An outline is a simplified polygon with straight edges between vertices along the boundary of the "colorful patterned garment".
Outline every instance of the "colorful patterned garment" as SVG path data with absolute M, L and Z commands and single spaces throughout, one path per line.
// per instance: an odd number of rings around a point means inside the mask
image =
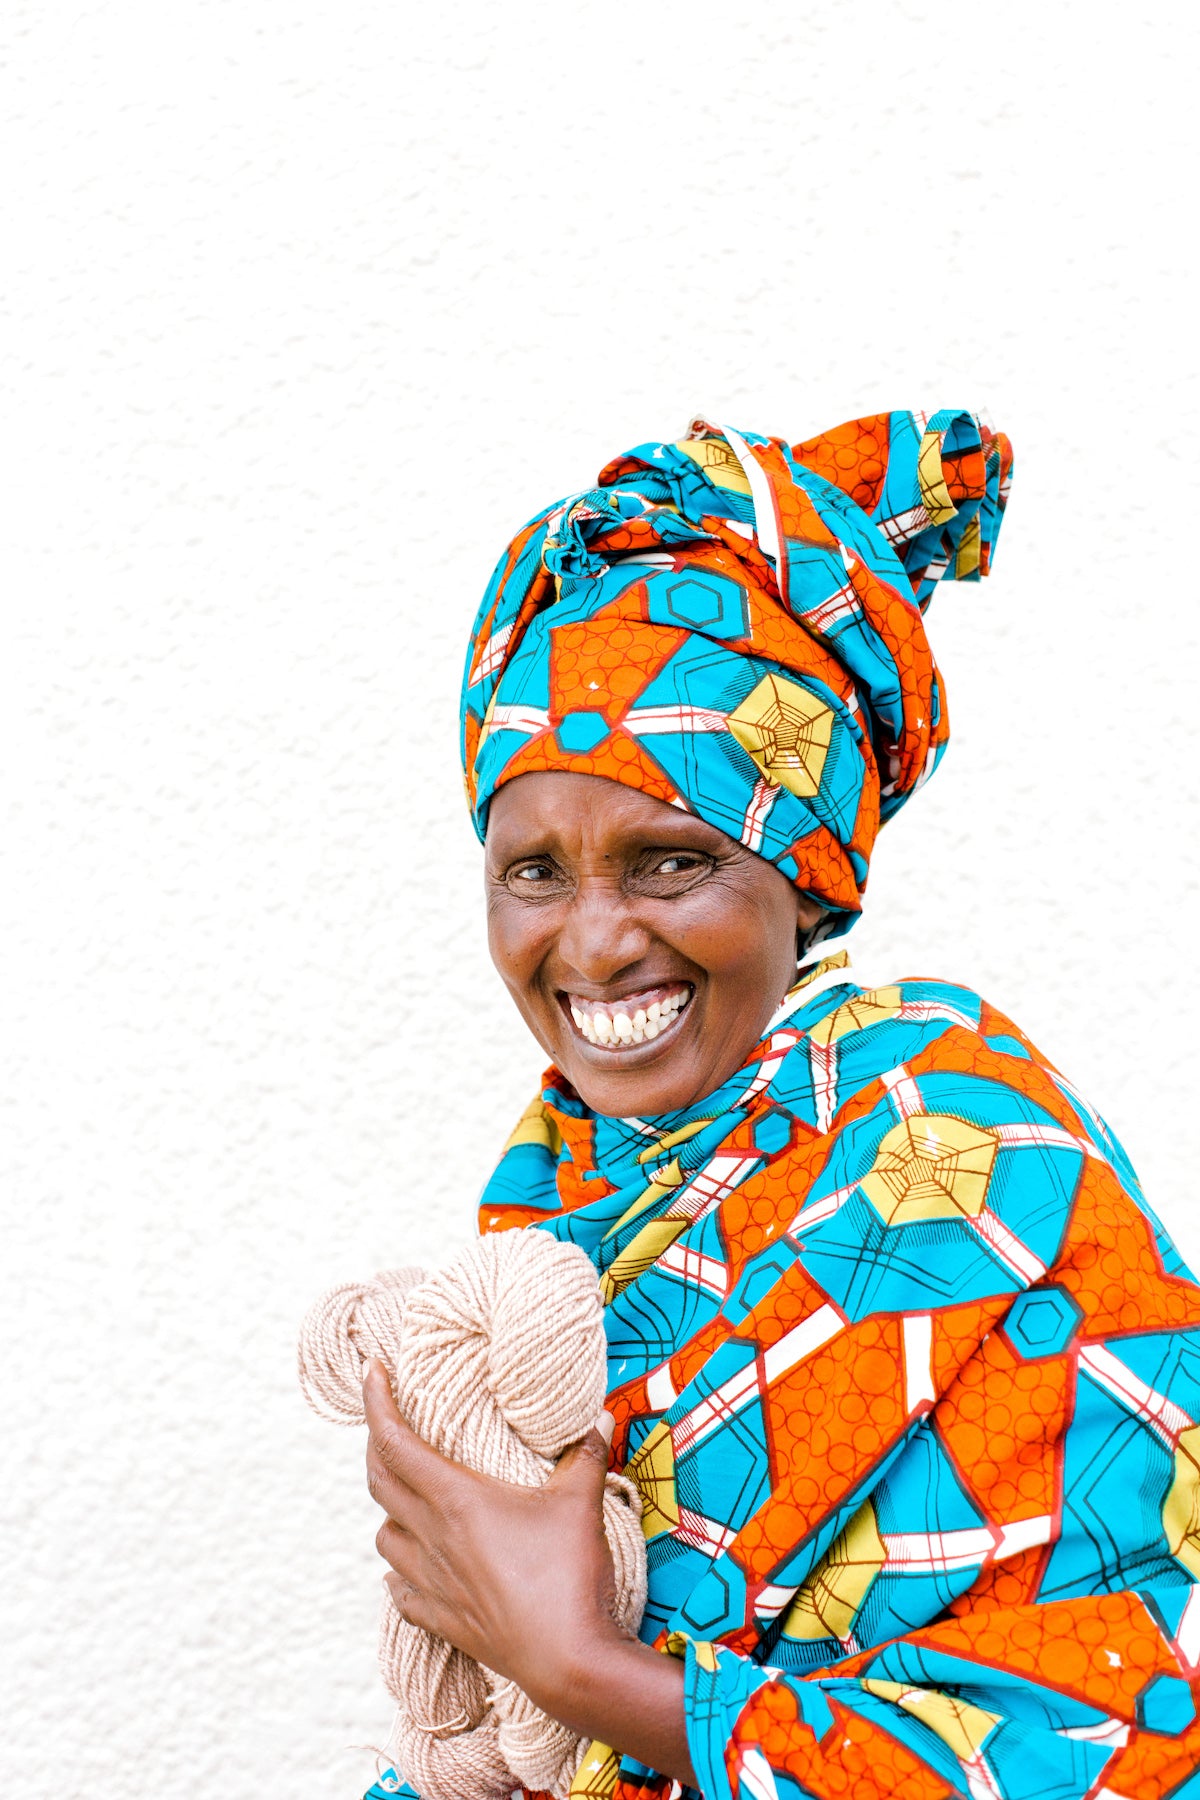
M 481 1201 L 481 1229 L 542 1228 L 582 1245 L 596 1264 L 607 1303 L 614 1466 L 628 1466 L 644 1497 L 651 1584 L 644 1639 L 686 1659 L 686 1728 L 706 1800 L 943 1800 L 1200 1799 L 1200 1292 L 1145 1202 L 1126 1156 L 1098 1116 L 1003 1015 L 969 991 L 931 979 L 860 988 L 841 955 L 795 988 L 747 1064 L 716 1093 L 677 1118 L 595 1117 L 553 1069 L 513 1137 Z M 645 446 L 609 466 L 597 489 L 537 518 L 514 542 L 493 579 L 472 643 L 464 695 L 464 753 L 477 828 L 500 781 L 541 767 L 599 773 L 692 809 L 770 859 L 830 908 L 834 931 L 854 923 L 876 830 L 937 763 L 948 725 L 921 614 L 938 577 L 974 578 L 986 570 L 1012 465 L 1008 444 L 965 413 L 890 413 L 798 446 L 702 426 L 682 445 Z M 594 1746 L 575 1785 L 578 1796 L 678 1796 L 678 1785 Z
M 605 467 L 597 486 L 540 514 L 513 540 L 493 575 L 471 637 L 462 700 L 464 769 L 476 827 L 483 838 L 490 797 L 500 783 L 532 770 L 558 769 L 607 777 L 686 807 L 771 861 L 831 910 L 823 936 L 847 929 L 857 916 L 877 829 L 929 775 L 945 748 L 949 721 L 921 615 L 939 579 L 977 580 L 987 571 L 1008 490 L 1011 447 L 969 413 L 946 411 L 928 417 L 900 411 L 859 420 L 791 449 L 781 440 L 695 423 L 685 442 L 643 445 Z
M 687 1657 L 686 1717 L 692 1759 L 706 1800 L 884 1799 L 1102 1800 L 1200 1794 L 1200 1291 L 1146 1204 L 1127 1158 L 1100 1118 L 1005 1016 L 967 990 L 926 979 L 865 990 L 834 968 L 794 994 L 746 1066 L 716 1094 L 680 1117 L 628 1120 L 592 1116 L 553 1071 L 515 1133 L 481 1203 L 482 1230 L 532 1225 L 579 1243 L 595 1261 L 606 1297 L 615 1467 L 628 1466 L 644 1497 L 651 1592 L 642 1637 Z M 574 1792 L 622 1799 L 679 1794 L 670 1782 L 594 1748 Z

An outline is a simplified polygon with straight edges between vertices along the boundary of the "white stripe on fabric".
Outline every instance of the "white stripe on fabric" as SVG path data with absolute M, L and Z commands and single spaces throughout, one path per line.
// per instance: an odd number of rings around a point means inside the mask
M 776 578 L 782 600 L 787 604 L 787 561 L 783 551 L 773 491 L 765 470 L 746 441 L 732 428 L 721 426 L 720 430 L 733 450 L 749 482 L 755 512 L 756 534 L 760 548 L 775 564 Z
M 727 714 L 711 709 L 679 704 L 648 707 L 630 710 L 623 722 L 625 730 L 634 737 L 670 733 L 716 732 L 726 730 L 728 723 Z
M 660 1413 L 665 1412 L 678 1396 L 678 1392 L 674 1384 L 669 1362 L 665 1362 L 647 1377 L 645 1390 L 648 1403 L 652 1410 Z
M 681 1242 L 677 1241 L 661 1252 L 654 1266 L 683 1279 L 692 1286 L 703 1288 L 720 1299 L 724 1299 L 729 1271 L 728 1266 L 723 1260 L 709 1256 Z
M 985 1206 L 978 1215 L 965 1221 L 971 1230 L 986 1243 L 991 1251 L 1013 1272 L 1023 1281 L 1030 1284 L 1040 1279 L 1046 1273 L 1046 1266 L 1003 1222 L 990 1208 Z
M 675 1538 L 715 1558 L 725 1552 L 736 1539 L 737 1533 L 733 1528 L 694 1512 L 681 1505 L 678 1510 L 679 1514 L 678 1522 L 672 1533 Z
M 816 1127 L 823 1134 L 829 1131 L 836 1108 L 839 1056 L 836 1039 L 824 1044 L 810 1038 L 809 1047 L 810 1069 L 814 1092 Z
M 761 1390 L 756 1363 L 750 1363 L 697 1402 L 685 1415 L 670 1427 L 673 1446 L 677 1458 L 726 1424 L 748 1405 L 760 1397 Z
M 844 1316 L 832 1303 L 827 1303 L 798 1324 L 763 1352 L 762 1360 L 765 1380 L 769 1386 L 838 1335 L 846 1323 Z
M 993 1532 L 987 1527 L 981 1526 L 929 1533 L 910 1532 L 881 1534 L 889 1573 L 931 1573 L 959 1571 L 980 1563 L 992 1553 L 994 1543 Z
M 778 1800 L 778 1791 L 772 1771 L 763 1753 L 756 1746 L 750 1746 L 740 1752 L 738 1773 L 739 1800 L 745 1795 L 745 1800 Z
M 716 1206 L 762 1164 L 762 1157 L 715 1154 L 687 1185 L 679 1190 L 671 1201 L 665 1216 L 671 1218 L 687 1218 L 693 1222 Z
M 1001 1560 L 1031 1548 L 1043 1546 L 1051 1542 L 1054 1532 L 1054 1518 L 1050 1515 L 1040 1515 L 1024 1520 L 1005 1524 L 1000 1529 L 995 1556 L 995 1560 Z
M 764 1620 L 774 1620 L 795 1597 L 797 1590 L 795 1585 L 768 1584 L 764 1586 L 754 1603 L 755 1616 Z
M 485 722 L 485 735 L 504 729 L 516 730 L 531 735 L 549 727 L 549 712 L 545 709 L 517 703 L 510 705 L 496 705 Z
M 923 1113 L 924 1105 L 917 1085 L 906 1065 L 901 1064 L 881 1076 L 882 1082 L 888 1092 L 899 1118 L 904 1120 Z
M 761 777 L 756 782 L 744 816 L 741 841 L 747 848 L 757 851 L 762 843 L 766 820 L 781 790 L 778 784 Z
M 902 1321 L 906 1407 L 909 1416 L 927 1402 L 933 1403 L 937 1398 L 932 1369 L 932 1318 L 930 1314 L 906 1315 Z
M 1200 1661 L 1200 1586 L 1193 1586 L 1183 1609 L 1175 1637 L 1176 1647 L 1188 1670 L 1195 1670 Z
M 1094 1380 L 1150 1426 L 1170 1449 L 1174 1449 L 1182 1432 L 1195 1422 L 1181 1407 L 1148 1385 L 1103 1345 L 1087 1345 L 1079 1352 L 1079 1362 Z

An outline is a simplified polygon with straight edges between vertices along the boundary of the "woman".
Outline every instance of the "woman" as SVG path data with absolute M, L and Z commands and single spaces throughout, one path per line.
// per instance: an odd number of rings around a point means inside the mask
M 876 830 L 933 771 L 949 730 L 922 614 L 937 581 L 985 575 L 1007 494 L 1010 448 L 970 414 L 881 414 L 797 446 L 696 422 L 683 443 L 643 446 L 604 469 L 597 488 L 539 516 L 513 540 L 487 592 L 469 653 L 462 712 L 468 793 L 486 853 L 489 936 L 496 967 L 553 1064 L 483 1194 L 481 1230 L 536 1226 L 583 1245 L 602 1280 L 610 1348 L 608 1413 L 540 1491 L 509 1488 L 443 1460 L 404 1426 L 377 1365 L 367 1375 L 370 1489 L 388 1516 L 377 1540 L 401 1611 L 523 1686 L 546 1711 L 593 1741 L 573 1791 L 598 1795 L 1006 1797 L 1191 1795 L 1200 1753 L 1195 1700 L 1200 1620 L 1200 1293 L 1144 1201 L 1129 1162 L 1100 1119 L 1010 1021 L 970 991 L 932 979 L 861 990 L 840 956 L 807 956 L 858 917 Z M 651 1589 L 641 1642 L 624 1641 L 611 1621 L 600 1500 L 605 1467 L 627 1468 L 642 1492 Z

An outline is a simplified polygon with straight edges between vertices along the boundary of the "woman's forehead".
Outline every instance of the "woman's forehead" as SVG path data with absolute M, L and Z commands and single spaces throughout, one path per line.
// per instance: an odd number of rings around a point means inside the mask
M 618 845 L 645 842 L 700 845 L 713 850 L 729 842 L 725 834 L 691 812 L 666 803 L 635 788 L 597 776 L 556 771 L 535 771 L 518 776 L 498 788 L 489 807 L 487 847 L 508 850 L 533 838 L 544 844 L 604 839 Z

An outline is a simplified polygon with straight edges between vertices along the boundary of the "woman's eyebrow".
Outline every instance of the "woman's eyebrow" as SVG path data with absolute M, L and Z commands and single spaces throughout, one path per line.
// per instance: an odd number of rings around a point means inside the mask
M 647 838 L 639 844 L 637 853 L 676 852 L 687 851 L 698 854 L 711 854 L 717 847 L 697 836 L 690 838 Z
M 627 859 L 658 851 L 691 850 L 701 854 L 714 854 L 734 842 L 694 816 L 681 814 L 678 818 L 667 817 L 650 828 L 636 827 L 618 834 L 603 848 Z M 577 853 L 577 848 L 564 844 L 559 826 L 548 821 L 543 827 L 530 829 L 506 842 L 502 832 L 485 838 L 485 855 L 496 864 L 502 865 L 537 856 L 551 856 L 571 860 Z
M 523 861 L 541 859 L 569 864 L 573 859 L 572 855 L 552 832 L 542 836 L 525 838 L 508 843 L 485 843 L 485 867 L 495 871 L 501 871 Z

